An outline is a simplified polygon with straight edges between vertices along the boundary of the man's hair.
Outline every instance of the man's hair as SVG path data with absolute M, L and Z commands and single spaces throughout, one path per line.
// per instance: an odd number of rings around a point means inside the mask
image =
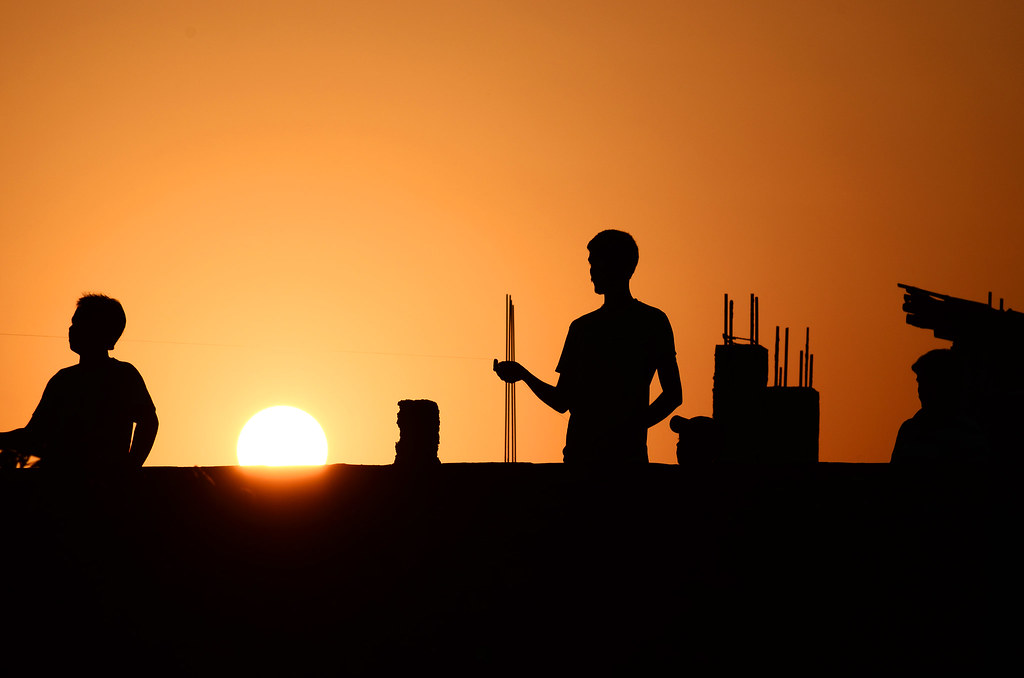
M 637 244 L 630 234 L 622 231 L 610 229 L 598 233 L 588 244 L 588 250 L 604 258 L 630 278 L 634 272 L 637 265 L 639 256 Z
M 106 295 L 89 293 L 82 296 L 77 303 L 77 307 L 93 315 L 97 322 L 108 349 L 112 349 L 124 331 L 126 324 L 126 315 L 120 302 Z

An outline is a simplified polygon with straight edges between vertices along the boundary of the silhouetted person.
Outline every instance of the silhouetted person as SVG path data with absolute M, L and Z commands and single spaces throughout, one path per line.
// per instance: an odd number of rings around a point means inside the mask
M 69 331 L 69 346 L 80 357 L 79 364 L 59 370 L 48 383 L 27 427 L 0 434 L 0 448 L 38 457 L 40 467 L 93 469 L 142 466 L 152 449 L 158 426 L 155 407 L 141 375 L 131 364 L 111 358 L 108 354 L 124 330 L 126 319 L 121 303 L 111 297 L 90 294 L 79 298 Z
M 967 414 L 963 406 L 965 379 L 964 367 L 957 353 L 950 349 L 936 349 L 922 355 L 911 367 L 917 376 L 918 392 L 921 408 L 913 417 L 901 424 L 891 458 L 891 463 L 918 462 L 946 462 L 979 461 L 988 457 L 988 444 L 981 428 L 974 419 Z
M 629 282 L 638 262 L 638 249 L 631 235 L 620 231 L 606 229 L 588 243 L 591 279 L 596 293 L 604 295 L 604 304 L 598 309 L 575 320 L 570 326 L 556 370 L 560 375 L 555 386 L 542 381 L 515 361 L 495 362 L 494 371 L 506 382 L 524 381 L 540 400 L 560 413 L 570 412 L 563 455 L 566 463 L 647 462 L 647 430 L 670 415 L 682 403 L 682 393 L 671 326 L 665 313 L 632 298 Z M 663 391 L 652 403 L 650 399 L 650 385 L 656 371 Z

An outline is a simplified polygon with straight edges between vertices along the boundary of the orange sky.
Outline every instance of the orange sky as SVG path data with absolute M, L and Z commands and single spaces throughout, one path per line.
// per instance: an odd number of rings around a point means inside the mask
M 300 2 L 44 2 L 0 2 L 0 220 L 4 258 L 0 318 L 0 431 L 25 425 L 50 375 L 76 359 L 63 339 L 78 295 L 105 291 L 125 303 L 129 325 L 113 356 L 136 364 L 149 385 L 162 422 L 150 465 L 233 465 L 237 435 L 252 413 L 277 403 L 301 407 L 321 421 L 330 442 L 329 464 L 393 462 L 398 399 L 431 398 L 441 408 L 441 461 L 501 461 L 504 389 L 490 368 L 504 350 L 504 294 L 517 303 L 517 357 L 541 377 L 551 379 L 569 321 L 599 305 L 588 278 L 586 243 L 597 231 L 613 226 L 633 233 L 642 252 L 633 293 L 667 312 L 675 330 L 687 416 L 710 415 L 714 345 L 720 341 L 722 293 L 737 297 L 742 318 L 750 292 L 760 296 L 763 339 L 778 325 L 810 329 L 821 408 L 821 460 L 887 462 L 897 428 L 917 407 L 912 360 L 941 341 L 904 324 L 898 281 L 981 301 L 989 290 L 1012 306 L 1024 304 L 1024 126 L 1024 5 L 1016 2 Z M 559 461 L 566 421 L 520 388 L 518 399 L 519 461 Z M 676 437 L 665 422 L 649 435 L 651 461 L 674 462 Z

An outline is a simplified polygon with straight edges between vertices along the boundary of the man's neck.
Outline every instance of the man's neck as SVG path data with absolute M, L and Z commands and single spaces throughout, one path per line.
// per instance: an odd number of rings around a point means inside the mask
M 604 295 L 605 300 L 603 305 L 610 308 L 614 308 L 623 306 L 633 301 L 628 285 L 620 289 L 607 291 Z

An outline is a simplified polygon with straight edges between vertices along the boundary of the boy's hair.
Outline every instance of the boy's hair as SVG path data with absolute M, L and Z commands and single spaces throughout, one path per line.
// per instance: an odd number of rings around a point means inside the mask
M 604 258 L 629 277 L 633 275 L 637 265 L 639 256 L 637 244 L 630 234 L 622 231 L 610 229 L 598 233 L 588 244 L 588 250 Z
M 125 329 L 126 323 L 126 315 L 120 302 L 106 295 L 89 293 L 82 296 L 77 303 L 76 307 L 91 314 L 96 318 L 98 327 L 107 346 L 108 350 L 113 348 Z

